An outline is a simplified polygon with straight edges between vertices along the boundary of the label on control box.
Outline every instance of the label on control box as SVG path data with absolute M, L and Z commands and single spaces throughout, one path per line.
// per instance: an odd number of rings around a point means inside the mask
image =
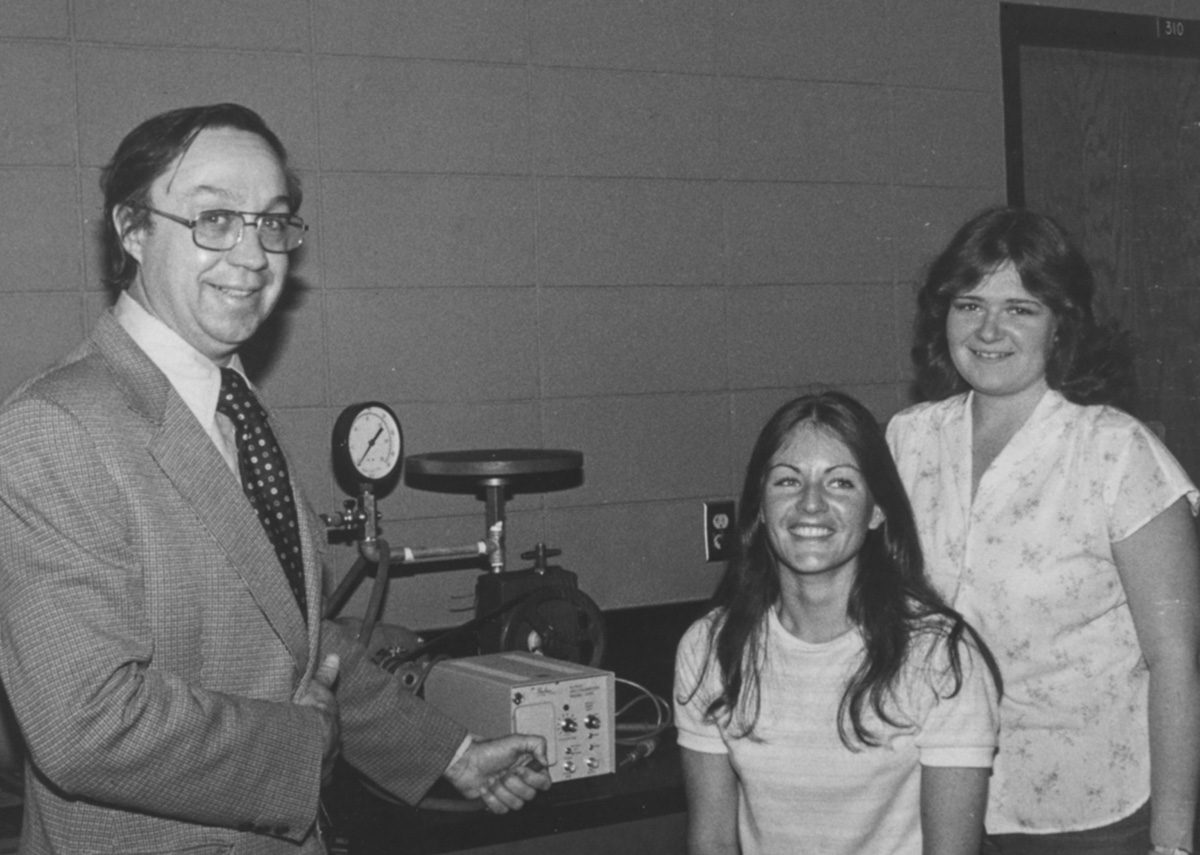
M 557 764 L 557 741 L 555 731 L 555 711 L 552 703 L 535 703 L 516 707 L 514 711 L 514 732 L 541 736 L 546 740 L 548 761 L 551 766 Z

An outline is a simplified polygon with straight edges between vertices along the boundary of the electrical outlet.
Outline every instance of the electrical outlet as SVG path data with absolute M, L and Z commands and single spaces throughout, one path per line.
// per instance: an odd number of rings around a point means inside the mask
M 735 502 L 731 500 L 704 502 L 705 557 L 707 562 L 719 562 L 727 560 L 732 556 L 735 534 Z

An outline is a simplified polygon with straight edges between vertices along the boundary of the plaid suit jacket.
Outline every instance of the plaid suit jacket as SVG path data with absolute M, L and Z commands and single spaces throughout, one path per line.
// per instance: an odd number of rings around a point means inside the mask
M 317 812 L 321 756 L 320 722 L 314 710 L 294 704 L 326 652 L 339 652 L 342 662 L 336 691 L 342 718 L 343 756 L 382 786 L 409 801 L 417 800 L 446 767 L 465 734 L 460 727 L 408 694 L 339 627 L 321 621 L 323 529 L 299 494 L 310 615 L 306 626 L 266 536 L 234 475 L 167 379 L 107 312 L 84 344 L 59 365 L 20 388 L 0 407 L 0 671 L 29 749 L 22 853 L 322 852 L 312 828 Z

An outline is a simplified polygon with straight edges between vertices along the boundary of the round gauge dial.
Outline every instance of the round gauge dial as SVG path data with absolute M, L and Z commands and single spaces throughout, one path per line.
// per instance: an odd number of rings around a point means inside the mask
M 377 483 L 389 480 L 398 472 L 403 459 L 403 438 L 398 419 L 390 408 L 380 402 L 369 402 L 350 406 L 343 411 L 335 425 L 333 435 L 334 467 L 360 481 Z

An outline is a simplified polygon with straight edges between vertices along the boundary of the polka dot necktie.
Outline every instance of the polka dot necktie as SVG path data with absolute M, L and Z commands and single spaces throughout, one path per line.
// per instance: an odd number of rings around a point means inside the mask
M 275 550 L 302 614 L 307 619 L 302 552 L 292 491 L 285 460 L 263 409 L 238 372 L 228 368 L 222 368 L 220 393 L 216 409 L 230 419 L 234 425 L 240 472 L 244 490 Z

